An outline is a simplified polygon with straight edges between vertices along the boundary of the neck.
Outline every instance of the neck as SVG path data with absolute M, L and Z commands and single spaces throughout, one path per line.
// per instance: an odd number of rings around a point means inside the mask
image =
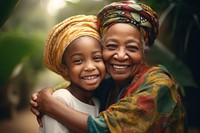
M 128 85 L 132 79 L 129 79 L 122 82 L 123 81 L 115 81 L 116 89 L 120 90 L 121 89 Z
M 92 100 L 93 95 L 93 91 L 88 91 L 83 88 L 80 88 L 72 84 L 67 88 L 68 90 L 68 92 L 69 90 L 71 94 L 78 99 L 83 102 L 87 104 L 89 104 L 93 105 Z
M 140 75 L 141 77 L 141 73 L 142 74 L 148 70 L 149 66 L 146 64 L 141 64 L 140 68 L 139 66 L 138 69 L 134 75 L 133 73 L 133 77 L 126 79 L 122 81 L 118 81 L 116 80 L 114 81 L 116 85 L 116 89 L 121 89 L 126 86 L 132 81 L 135 79 L 137 79 Z

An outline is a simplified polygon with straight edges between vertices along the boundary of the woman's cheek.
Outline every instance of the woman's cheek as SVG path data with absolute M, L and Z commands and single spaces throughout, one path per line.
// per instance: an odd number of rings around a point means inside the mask
M 110 58 L 111 52 L 107 51 L 108 50 L 103 50 L 103 57 L 104 61 L 106 61 Z
M 103 52 L 103 57 L 104 61 L 107 61 L 109 56 L 109 54 L 105 49 Z

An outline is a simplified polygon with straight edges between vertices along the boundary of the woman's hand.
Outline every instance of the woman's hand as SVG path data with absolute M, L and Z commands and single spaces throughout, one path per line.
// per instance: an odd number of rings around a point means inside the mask
M 30 101 L 30 109 L 33 114 L 36 115 L 37 121 L 38 123 L 42 128 L 43 124 L 41 120 L 41 116 L 43 115 L 40 115 L 40 113 L 37 108 L 38 106 L 37 101 L 37 97 L 38 93 L 33 93 Z
M 41 90 L 37 93 L 37 95 L 33 95 L 33 100 L 35 97 L 35 96 L 37 97 L 36 100 L 37 98 L 36 103 L 38 104 L 33 103 L 35 104 L 36 107 L 37 105 L 37 110 L 36 112 L 34 113 L 38 113 L 37 111 L 40 111 L 39 112 L 39 115 L 46 114 L 48 114 L 49 110 L 50 106 L 51 107 L 52 103 L 51 101 L 56 99 L 52 96 L 53 92 L 53 89 L 51 88 L 46 88 Z
M 28 104 L 30 104 L 30 108 L 31 112 L 37 116 L 41 115 L 40 114 L 38 110 L 37 109 L 38 106 L 37 101 L 37 97 L 38 93 L 33 93 L 31 97 L 30 103 Z
M 45 88 L 47 89 L 43 89 L 36 93 L 33 93 L 30 101 L 30 109 L 33 114 L 36 115 L 38 123 L 42 128 L 42 123 L 41 119 L 42 115 L 46 113 L 45 111 L 47 111 L 44 109 L 48 108 L 48 99 L 49 101 L 48 97 L 52 97 L 53 90 L 50 88 Z

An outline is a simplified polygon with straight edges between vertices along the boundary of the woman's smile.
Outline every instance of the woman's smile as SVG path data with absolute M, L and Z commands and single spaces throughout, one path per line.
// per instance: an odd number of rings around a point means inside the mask
M 128 71 L 130 69 L 130 65 L 121 65 L 117 64 L 113 64 L 111 65 L 114 71 L 123 73 L 124 72 Z

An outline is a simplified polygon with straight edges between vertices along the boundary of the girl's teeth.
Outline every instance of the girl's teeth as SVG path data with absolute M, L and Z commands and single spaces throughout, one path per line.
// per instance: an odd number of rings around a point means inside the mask
M 90 77 L 83 77 L 83 79 L 87 80 L 91 80 L 97 78 L 97 76 L 92 76 Z

